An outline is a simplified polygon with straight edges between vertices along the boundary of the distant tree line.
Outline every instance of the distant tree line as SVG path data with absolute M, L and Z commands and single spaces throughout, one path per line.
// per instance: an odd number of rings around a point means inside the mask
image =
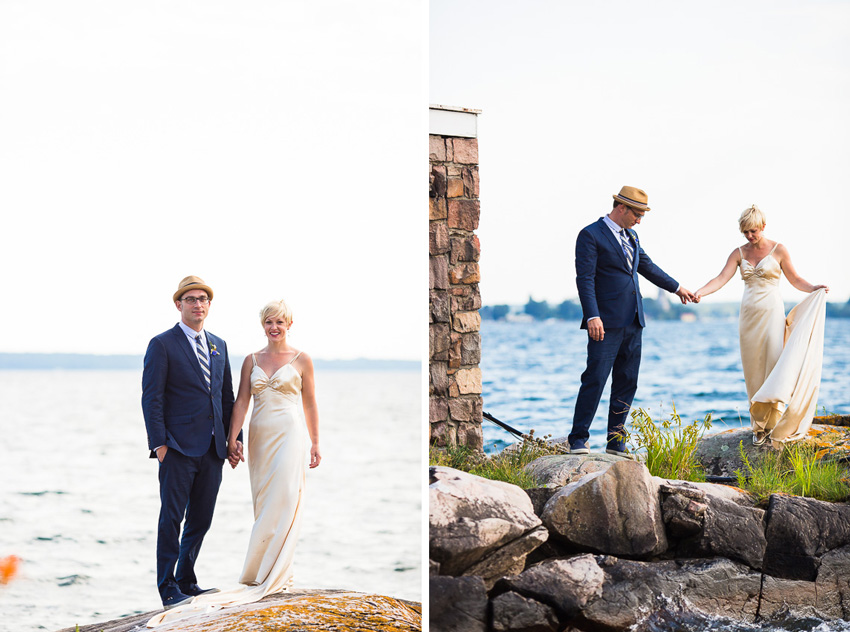
M 737 303 L 725 303 L 702 306 L 695 308 L 644 297 L 643 302 L 645 316 L 653 320 L 680 320 L 686 313 L 695 317 L 737 317 Z M 582 320 L 582 311 L 578 299 L 567 299 L 556 305 L 551 305 L 546 301 L 536 301 L 530 296 L 520 313 L 524 314 L 535 320 L 559 319 L 564 320 Z M 496 320 L 505 320 L 512 311 L 510 305 L 502 305 L 485 306 L 480 309 L 481 319 Z M 850 299 L 845 303 L 827 303 L 826 312 L 828 318 L 850 318 Z M 787 305 L 788 310 L 793 305 Z
M 845 303 L 827 303 L 826 308 L 826 313 L 827 317 L 838 318 L 850 318 L 850 299 Z
M 558 319 L 563 320 L 579 320 L 583 317 L 580 302 L 576 299 L 567 299 L 556 305 L 551 305 L 546 301 L 537 301 L 530 297 L 520 312 L 536 320 Z M 684 312 L 683 309 L 658 300 L 645 298 L 643 301 L 644 311 L 647 316 L 656 320 L 678 320 Z M 507 305 L 493 305 L 480 308 L 481 319 L 498 320 L 505 320 L 513 309 Z

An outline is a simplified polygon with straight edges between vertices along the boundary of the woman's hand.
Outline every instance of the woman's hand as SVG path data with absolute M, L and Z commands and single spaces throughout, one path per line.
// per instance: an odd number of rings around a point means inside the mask
M 243 445 L 241 441 L 237 441 L 228 444 L 228 460 L 233 470 L 237 466 L 240 461 L 245 461 L 243 453 Z
M 310 463 L 309 467 L 312 469 L 318 467 L 320 463 L 322 458 L 320 452 L 318 444 L 312 444 L 310 452 Z
M 829 290 L 829 287 L 825 285 L 815 285 L 811 291 L 813 292 L 816 291 L 820 289 L 824 289 L 828 294 Z

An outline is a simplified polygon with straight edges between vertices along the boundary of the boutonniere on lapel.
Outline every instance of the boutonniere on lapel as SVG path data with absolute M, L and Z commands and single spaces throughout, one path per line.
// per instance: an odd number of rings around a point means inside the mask
M 210 344 L 210 355 L 213 356 L 217 356 L 221 354 L 216 350 L 216 345 L 212 344 L 211 346 Z

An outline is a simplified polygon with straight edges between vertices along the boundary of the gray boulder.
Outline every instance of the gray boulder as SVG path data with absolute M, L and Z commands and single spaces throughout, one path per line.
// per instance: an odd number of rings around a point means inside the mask
M 496 584 L 496 590 L 509 590 L 554 606 L 562 617 L 570 618 L 574 616 L 591 600 L 599 597 L 602 593 L 602 586 L 605 576 L 594 556 L 587 554 L 566 559 L 547 560 L 529 568 L 516 577 L 507 577 Z
M 446 467 L 431 467 L 430 472 L 429 499 L 429 546 L 432 568 L 438 568 L 441 574 L 454 576 L 477 574 L 491 582 L 507 573 L 515 573 L 522 569 L 527 554 L 547 539 L 549 533 L 542 528 L 540 518 L 534 513 L 531 501 L 525 492 L 517 486 L 486 479 Z
M 667 534 L 673 538 L 687 538 L 701 534 L 704 528 L 707 505 L 704 498 L 698 499 L 676 493 L 665 496 L 662 502 L 662 512 L 663 520 L 667 528 Z
M 833 550 L 823 555 L 819 568 L 818 576 L 816 581 L 817 607 L 824 617 L 850 620 L 850 544 Z
M 492 600 L 492 629 L 496 632 L 556 632 L 560 629 L 558 617 L 552 607 L 514 592 L 508 592 L 498 596 Z
M 724 557 L 742 562 L 754 569 L 761 569 L 767 544 L 765 536 L 765 512 L 758 508 L 742 506 L 721 497 L 706 495 L 703 502 L 677 494 L 666 496 L 663 502 L 664 518 L 671 536 L 683 538 L 672 548 L 679 557 Z
M 824 615 L 818 607 L 818 593 L 816 583 L 802 580 L 793 580 L 776 578 L 765 574 L 763 580 L 759 613 L 760 617 L 769 620 L 776 620 L 790 616 L 797 618 L 816 617 L 822 619 Z
M 580 615 L 594 629 L 626 630 L 644 620 L 651 612 L 662 609 L 671 601 L 683 604 L 686 609 L 748 622 L 754 621 L 757 613 L 761 580 L 761 574 L 735 562 L 721 558 L 712 560 L 687 560 L 656 562 L 646 562 L 619 560 L 601 564 L 605 577 L 600 597 L 588 603 Z
M 556 494 L 560 487 L 552 486 L 546 486 L 548 487 L 531 488 L 525 490 L 532 502 L 533 509 L 536 515 L 540 516 L 545 505 L 552 496 Z
M 850 546 L 846 546 L 824 553 L 819 564 L 817 580 L 813 582 L 809 581 L 777 578 L 768 575 L 764 575 L 759 615 L 768 620 L 778 620 L 792 616 L 800 619 L 810 617 L 826 620 L 850 619 Z
M 434 632 L 486 632 L 488 597 L 483 581 L 477 577 L 465 577 L 461 578 L 438 576 L 429 578 L 429 631 Z
M 496 580 L 503 576 L 519 574 L 525 568 L 527 555 L 546 542 L 549 536 L 548 530 L 544 526 L 539 526 L 520 537 L 495 550 L 480 561 L 467 568 L 462 574 L 482 577 L 488 590 L 492 587 Z
M 735 470 L 743 471 L 744 467 L 739 451 L 739 445 L 743 443 L 745 453 L 752 463 L 762 451 L 769 448 L 752 445 L 752 430 L 748 427 L 728 430 L 702 437 L 695 455 L 705 469 L 707 475 L 730 477 L 735 477 Z M 831 417 L 816 417 L 808 433 L 809 438 L 817 439 L 820 444 L 825 444 L 826 450 L 825 458 L 845 459 L 847 454 L 847 449 L 850 444 L 850 428 L 830 424 Z
M 807 498 L 774 494 L 769 502 L 766 535 L 767 543 L 764 562 L 764 571 L 776 577 L 812 581 L 816 580 L 822 556 L 832 550 L 850 544 L 850 505 L 830 503 Z
M 583 477 L 588 474 L 607 470 L 612 464 L 623 460 L 623 457 L 613 455 L 592 453 L 587 455 L 549 455 L 538 458 L 525 466 L 524 470 L 534 476 L 538 481 L 541 487 L 562 487 Z
M 667 541 L 656 484 L 643 464 L 629 460 L 621 460 L 602 472 L 596 472 L 564 487 L 546 503 L 541 518 L 553 537 L 579 550 L 631 557 L 648 557 L 659 554 L 667 549 Z
M 695 456 L 705 469 L 706 475 L 713 476 L 734 477 L 736 469 L 743 471 L 744 467 L 739 451 L 739 445 L 743 443 L 745 453 L 752 462 L 764 448 L 752 445 L 752 431 L 748 428 L 736 428 L 709 435 L 703 436 L 700 441 L 696 451 Z
M 740 561 L 755 569 L 761 569 L 767 544 L 765 536 L 765 512 L 753 506 L 753 498 L 748 494 L 735 488 L 707 483 L 692 483 L 680 481 L 661 480 L 659 486 L 662 499 L 662 514 L 670 538 L 674 541 L 670 551 L 680 557 L 724 557 Z
M 700 542 L 703 549 L 709 556 L 725 557 L 742 562 L 754 569 L 761 569 L 767 544 L 765 536 L 765 511 L 754 507 L 744 507 L 723 498 L 709 495 L 706 500 L 708 509 L 705 516 L 705 523 Z
M 653 477 L 662 493 L 679 493 L 689 497 L 701 499 L 710 496 L 722 498 L 743 506 L 752 507 L 756 504 L 754 497 L 744 490 L 727 485 L 704 482 L 693 482 Z

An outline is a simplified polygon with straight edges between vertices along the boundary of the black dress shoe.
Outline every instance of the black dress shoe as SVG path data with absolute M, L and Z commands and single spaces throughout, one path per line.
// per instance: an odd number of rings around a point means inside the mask
M 164 610 L 168 610 L 177 606 L 181 605 L 190 601 L 192 597 L 185 594 L 181 592 L 176 592 L 167 597 L 162 600 Z
M 188 585 L 183 585 L 179 586 L 181 592 L 191 597 L 197 596 L 203 594 L 220 592 L 219 588 L 202 589 L 196 584 L 190 584 Z

